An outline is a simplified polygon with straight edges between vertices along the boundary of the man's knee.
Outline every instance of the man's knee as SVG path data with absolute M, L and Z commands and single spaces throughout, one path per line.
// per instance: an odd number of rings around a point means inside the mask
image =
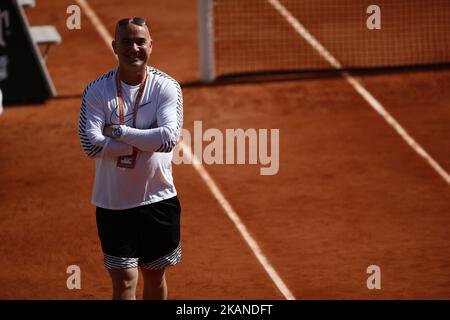
M 110 275 L 112 279 L 114 288 L 121 291 L 130 290 L 135 289 L 137 285 L 138 275 L 138 273 L 136 269 L 119 269 L 115 270 L 109 270 Z
M 115 290 L 122 291 L 134 290 L 135 289 L 137 285 L 137 281 L 135 280 L 120 279 L 116 279 L 114 280 L 113 281 L 113 285 Z
M 151 270 L 153 269 L 142 269 L 142 272 L 144 279 L 145 282 L 155 284 L 159 284 L 163 282 L 165 278 L 165 269 Z

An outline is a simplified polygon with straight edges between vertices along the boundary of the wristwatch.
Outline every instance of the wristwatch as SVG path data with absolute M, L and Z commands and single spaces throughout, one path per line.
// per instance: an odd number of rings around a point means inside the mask
M 121 126 L 119 126 L 115 127 L 112 131 L 112 137 L 113 139 L 117 139 L 121 137 L 122 133 L 122 129 Z

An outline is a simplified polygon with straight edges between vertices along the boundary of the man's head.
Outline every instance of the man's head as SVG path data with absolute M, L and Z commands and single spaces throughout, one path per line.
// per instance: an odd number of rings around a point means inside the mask
M 112 43 L 113 50 L 118 56 L 120 67 L 132 71 L 142 70 L 146 66 L 152 51 L 152 40 L 145 19 L 139 18 L 120 19 L 116 25 L 115 34 L 115 38 Z

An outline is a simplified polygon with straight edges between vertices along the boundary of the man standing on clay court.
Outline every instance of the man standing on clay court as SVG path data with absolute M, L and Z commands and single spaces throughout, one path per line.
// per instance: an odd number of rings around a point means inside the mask
M 119 60 L 118 67 L 106 73 L 88 85 L 83 92 L 79 123 L 79 134 L 82 147 L 87 157 L 96 159 L 96 172 L 91 203 L 96 206 L 97 227 L 104 257 L 104 264 L 112 279 L 113 289 L 113 299 L 135 299 L 140 266 L 144 281 L 143 299 L 167 299 L 167 287 L 164 268 L 177 264 L 181 259 L 180 230 L 180 217 L 181 209 L 172 177 L 172 151 L 177 142 L 183 122 L 182 92 L 178 83 L 166 74 L 147 65 L 152 49 L 152 41 L 146 21 L 142 18 L 129 18 L 118 21 L 112 46 Z

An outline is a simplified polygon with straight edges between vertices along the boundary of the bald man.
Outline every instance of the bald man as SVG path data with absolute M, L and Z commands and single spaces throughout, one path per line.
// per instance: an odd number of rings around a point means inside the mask
M 79 122 L 79 138 L 86 157 L 95 159 L 96 169 L 91 203 L 96 207 L 96 217 L 98 233 L 103 253 L 105 266 L 111 276 L 113 288 L 113 299 L 135 299 L 139 268 L 142 273 L 144 281 L 143 299 L 167 299 L 167 286 L 165 276 L 165 269 L 180 262 L 181 258 L 180 227 L 180 217 L 181 209 L 172 176 L 172 151 L 176 144 L 182 127 L 183 115 L 182 94 L 179 84 L 166 74 L 147 65 L 152 51 L 153 43 L 145 18 L 126 18 L 117 22 L 112 47 L 118 58 L 118 67 L 104 74 L 89 84 L 83 91 Z

